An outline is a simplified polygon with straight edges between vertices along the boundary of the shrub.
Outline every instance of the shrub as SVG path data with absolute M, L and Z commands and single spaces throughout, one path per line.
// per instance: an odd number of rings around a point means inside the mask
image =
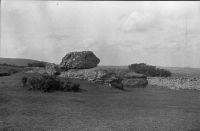
M 144 63 L 141 63 L 137 64 L 132 64 L 128 66 L 129 70 L 132 71 L 136 72 L 137 73 L 143 74 L 149 76 L 151 76 L 156 77 L 154 76 L 166 77 L 171 76 L 171 72 L 167 70 L 156 68 L 156 66 L 148 65 Z
M 12 74 L 9 72 L 0 72 L 0 77 L 3 76 L 8 76 Z
M 71 83 L 68 79 L 64 79 L 63 81 L 62 79 L 60 84 L 63 86 L 60 86 L 60 90 L 63 91 L 71 91 L 71 85 L 70 87 Z
M 41 88 L 44 92 L 48 92 L 56 90 L 58 90 L 60 86 L 60 84 L 59 80 L 56 79 L 52 77 L 49 77 L 49 78 L 45 80 L 44 84 Z
M 57 72 L 53 75 L 57 76 L 61 74 L 60 72 Z
M 51 92 L 56 90 L 65 91 L 71 91 L 78 92 L 80 89 L 80 84 L 76 83 L 72 83 L 72 82 L 68 80 L 70 79 L 64 79 L 58 78 L 54 75 L 49 75 L 46 73 L 43 74 L 39 77 L 29 77 L 31 78 L 23 77 L 22 79 L 22 83 L 24 86 L 25 84 L 27 88 L 28 87 L 29 90 L 35 89 L 44 91 L 45 92 Z
M 30 90 L 35 89 L 39 89 L 40 87 L 40 83 L 38 78 L 36 77 L 30 77 L 32 78 L 28 78 L 27 85 L 27 86 L 29 89 Z
M 80 86 L 80 84 L 76 83 L 72 83 L 71 88 L 72 91 L 77 92 L 81 89 L 79 88 Z
M 25 77 L 22 77 L 22 81 L 21 79 L 23 86 L 26 86 L 27 82 L 27 77 L 23 76 Z
M 110 83 L 110 86 L 114 88 L 117 88 L 123 90 L 123 84 L 120 82 L 115 81 L 115 82 Z

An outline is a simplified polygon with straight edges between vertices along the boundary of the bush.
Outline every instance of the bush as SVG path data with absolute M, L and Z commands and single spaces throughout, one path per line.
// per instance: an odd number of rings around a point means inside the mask
M 49 79 L 42 79 L 44 80 L 44 84 L 45 85 L 41 86 L 41 88 L 44 92 L 48 92 L 56 90 L 59 90 L 60 84 L 59 80 L 55 78 L 51 77 L 47 78 Z
M 71 86 L 70 88 L 71 82 L 67 79 L 65 79 L 61 81 L 61 85 L 62 85 L 60 88 L 61 91 L 71 91 Z
M 28 67 L 45 67 L 46 66 L 45 62 L 37 62 L 33 63 L 28 63 Z
M 12 74 L 9 72 L 0 72 L 0 77 L 3 76 L 8 76 Z
M 57 72 L 53 75 L 57 76 L 61 74 L 60 72 Z
M 25 77 L 22 77 L 22 82 L 23 86 L 26 86 L 27 82 L 27 77 L 23 76 Z
M 46 73 L 45 73 L 40 77 L 34 77 L 26 78 L 28 77 L 23 77 L 21 81 L 22 81 L 23 86 L 28 88 L 30 90 L 34 89 L 41 90 L 45 92 L 51 92 L 56 90 L 65 91 L 71 91 L 78 92 L 80 89 L 80 84 L 74 83 L 73 83 L 68 79 L 64 79 L 58 78 L 54 75 L 49 75 Z
M 167 70 L 156 68 L 156 66 L 148 65 L 144 63 L 141 63 L 137 64 L 132 64 L 128 66 L 129 70 L 132 71 L 133 71 L 137 73 L 144 74 L 144 75 L 156 77 L 157 76 L 163 77 L 167 77 L 171 76 L 171 72 Z
M 76 83 L 72 83 L 71 88 L 72 91 L 77 92 L 81 89 L 79 88 L 80 86 L 80 84 Z
M 32 78 L 28 78 L 27 85 L 27 86 L 29 90 L 34 89 L 40 89 L 40 79 L 36 77 L 30 77 Z

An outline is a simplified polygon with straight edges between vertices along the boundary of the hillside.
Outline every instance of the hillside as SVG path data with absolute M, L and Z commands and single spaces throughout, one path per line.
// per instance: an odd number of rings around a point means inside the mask
M 180 75 L 178 74 L 182 75 L 184 74 L 193 75 L 200 75 L 200 68 L 196 68 L 182 67 L 169 67 L 157 66 L 157 68 L 165 69 L 170 71 L 171 72 L 175 75 Z M 128 66 L 111 66 L 99 65 L 98 68 L 111 69 L 128 69 Z
M 200 68 L 196 68 L 182 67 L 157 67 L 160 68 L 165 69 L 170 71 L 174 74 L 178 75 L 180 74 L 184 75 L 182 74 L 193 75 L 200 75 Z
M 119 66 L 105 65 L 98 65 L 97 69 L 98 68 L 103 69 L 128 69 L 128 66 Z
M 30 63 L 42 62 L 40 61 L 30 59 L 16 58 L 0 58 L 0 64 L 4 64 L 5 63 L 11 65 L 23 66 L 27 66 L 29 62 Z

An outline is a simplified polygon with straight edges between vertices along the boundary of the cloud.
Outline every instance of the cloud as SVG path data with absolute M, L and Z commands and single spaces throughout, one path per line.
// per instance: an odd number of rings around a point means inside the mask
M 51 40 L 52 39 L 56 41 L 60 41 L 65 40 L 70 38 L 70 35 L 61 34 L 51 33 L 53 34 L 49 34 L 48 36 Z
M 122 21 L 121 30 L 127 32 L 133 32 L 131 31 L 140 32 L 144 32 L 156 27 L 155 22 L 156 24 L 156 20 L 155 17 L 152 13 L 144 12 L 137 12 L 135 11 L 133 12 L 129 15 L 125 17 Z
M 169 65 L 183 66 L 190 63 L 194 66 L 200 66 L 200 62 L 198 58 L 199 54 L 199 37 L 200 29 L 198 25 L 200 21 L 199 2 L 181 2 L 181 4 L 178 2 L 132 2 L 128 3 L 120 1 L 121 5 L 116 2 L 72 2 L 67 1 L 59 2 L 50 1 L 52 2 L 35 1 L 23 2 L 4 2 L 2 10 L 2 30 L 1 39 L 3 50 L 1 47 L 1 55 L 4 57 L 22 57 L 48 61 L 58 63 L 67 52 L 79 50 L 92 50 L 101 60 L 100 64 L 111 65 L 124 65 L 136 62 L 144 62 L 155 65 Z M 185 27 L 186 19 L 187 17 L 188 31 L 187 44 L 184 44 Z M 184 53 L 189 56 L 184 57 Z

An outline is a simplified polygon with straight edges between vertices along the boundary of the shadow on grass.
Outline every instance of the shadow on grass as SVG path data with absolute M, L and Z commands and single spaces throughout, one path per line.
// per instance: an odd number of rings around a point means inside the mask
M 87 92 L 88 90 L 80 88 L 79 91 L 76 92 Z
M 146 86 L 142 87 L 136 86 L 132 86 L 134 87 L 127 87 L 122 89 L 113 87 L 115 89 L 116 89 L 126 92 L 133 92 L 132 88 L 133 89 L 134 89 L 138 88 L 137 89 L 141 88 L 139 89 L 143 88 L 144 89 L 148 87 Z M 130 89 L 127 89 L 128 88 Z
M 196 129 L 191 129 L 187 131 L 200 131 L 200 128 L 194 128 Z
M 111 89 L 115 89 L 125 92 L 132 92 L 132 90 L 126 89 L 122 88 L 124 89 L 116 88 L 112 87 Z
M 85 103 L 85 101 L 84 100 L 76 99 L 69 99 L 69 101 L 77 103 Z
M 127 92 L 132 92 L 132 90 L 124 89 L 122 89 L 122 91 Z

